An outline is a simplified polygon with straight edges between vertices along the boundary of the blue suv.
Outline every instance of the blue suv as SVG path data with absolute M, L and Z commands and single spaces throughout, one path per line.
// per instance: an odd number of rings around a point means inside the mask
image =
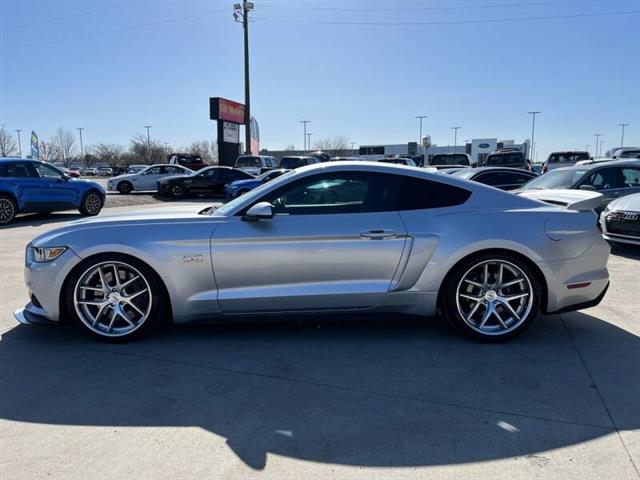
M 19 158 L 0 158 L 0 225 L 7 224 L 13 220 L 17 214 L 33 212 L 46 213 L 77 208 L 83 216 L 90 216 L 97 215 L 102 209 L 105 199 L 105 192 L 102 186 L 95 182 L 71 178 L 57 168 L 43 162 Z

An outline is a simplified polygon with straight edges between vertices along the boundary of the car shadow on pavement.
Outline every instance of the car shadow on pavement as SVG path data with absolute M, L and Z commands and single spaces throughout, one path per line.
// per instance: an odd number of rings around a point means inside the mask
M 298 323 L 188 326 L 173 328 L 139 342 L 113 345 L 96 342 L 71 327 L 17 327 L 4 334 L 0 347 L 0 419 L 43 424 L 109 426 L 199 427 L 226 438 L 227 444 L 245 464 L 255 469 L 264 469 L 270 454 L 323 463 L 378 467 L 456 464 L 520 456 L 538 457 L 544 452 L 640 427 L 640 386 L 640 338 L 587 313 L 572 314 L 542 317 L 521 337 L 504 344 L 483 344 L 464 339 L 441 322 L 412 319 Z M 68 436 L 69 448 L 83 440 Z
M 6 225 L 0 226 L 0 230 L 4 230 L 29 226 L 35 227 L 50 224 L 53 226 L 58 223 L 67 222 L 84 218 L 78 211 L 64 211 L 45 215 L 43 214 L 33 213 L 18 215 L 10 224 Z

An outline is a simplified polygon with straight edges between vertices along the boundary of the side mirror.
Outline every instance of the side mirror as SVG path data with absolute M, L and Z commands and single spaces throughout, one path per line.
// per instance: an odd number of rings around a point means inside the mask
M 271 219 L 273 218 L 273 206 L 268 202 L 259 202 L 251 207 L 246 213 L 243 217 L 243 221 L 255 221 Z
M 596 189 L 594 186 L 590 185 L 581 185 L 579 188 L 579 190 L 594 191 L 596 191 Z

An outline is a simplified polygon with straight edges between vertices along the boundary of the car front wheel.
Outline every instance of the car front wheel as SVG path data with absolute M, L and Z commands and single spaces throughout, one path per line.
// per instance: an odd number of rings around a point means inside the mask
M 186 194 L 186 190 L 181 184 L 170 185 L 169 190 L 170 194 L 173 198 L 177 199 L 182 198 Z
M 133 189 L 133 185 L 129 182 L 125 181 L 118 183 L 117 189 L 120 194 L 130 194 Z
M 94 216 L 99 214 L 103 206 L 103 200 L 102 196 L 98 193 L 94 191 L 89 191 L 84 197 L 80 205 L 79 210 L 82 216 Z
M 14 200 L 7 196 L 0 196 L 0 225 L 10 223 L 15 217 L 17 213 L 17 206 Z
M 449 277 L 444 294 L 444 305 L 447 318 L 458 328 L 471 337 L 485 341 L 502 341 L 518 335 L 528 327 L 537 315 L 540 308 L 541 290 L 537 277 L 525 263 L 515 255 L 501 254 L 487 254 L 471 258 L 458 265 Z
M 133 339 L 148 332 L 160 323 L 162 315 L 165 311 L 163 290 L 160 279 L 154 271 L 144 263 L 124 255 L 116 254 L 106 254 L 90 259 L 74 270 L 66 284 L 67 288 L 65 293 L 67 310 L 78 324 L 87 332 L 95 337 L 107 341 L 121 341 Z

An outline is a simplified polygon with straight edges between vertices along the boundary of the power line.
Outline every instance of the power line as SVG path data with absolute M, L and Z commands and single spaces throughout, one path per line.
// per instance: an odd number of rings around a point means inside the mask
M 231 12 L 229 7 L 224 8 L 205 11 L 195 14 L 158 21 L 132 25 L 115 29 L 105 31 L 86 34 L 83 34 L 45 41 L 22 45 L 1 49 L 0 51 L 8 51 L 16 49 L 28 48 L 32 47 L 57 43 L 84 38 L 89 38 L 116 33 L 154 26 L 183 21 L 198 18 L 204 16 L 222 12 Z
M 289 19 L 282 19 L 263 17 L 252 17 L 256 20 L 290 23 L 330 25 L 348 25 L 355 26 L 359 25 L 366 26 L 405 26 L 436 25 L 475 24 L 498 23 L 525 21 L 551 20 L 607 16 L 640 14 L 640 10 L 631 10 L 630 11 L 608 12 L 559 15 L 522 17 L 517 17 L 490 19 L 459 20 L 443 21 L 393 22 L 357 21 L 359 22 L 345 21 L 305 20 Z

